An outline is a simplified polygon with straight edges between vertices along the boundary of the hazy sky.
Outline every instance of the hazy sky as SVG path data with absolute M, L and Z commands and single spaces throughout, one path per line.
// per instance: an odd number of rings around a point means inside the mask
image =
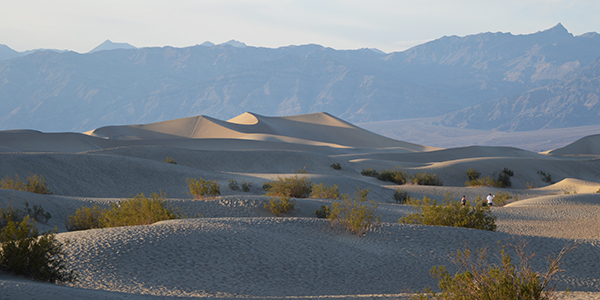
M 18 51 L 40 48 L 67 49 L 83 53 L 92 49 L 107 39 L 116 42 L 127 42 L 137 47 L 162 46 L 186 47 L 209 41 L 218 44 L 233 39 L 244 42 L 250 46 L 274 47 L 314 43 L 338 49 L 377 48 L 386 52 L 401 51 L 415 45 L 447 35 L 463 36 L 483 32 L 510 32 L 514 34 L 527 34 L 550 28 L 560 22 L 575 36 L 590 31 L 600 32 L 600 0 L 376 0 L 363 1 L 341 0 L 257 0 L 253 1 L 233 0 L 0 0 L 0 42 Z

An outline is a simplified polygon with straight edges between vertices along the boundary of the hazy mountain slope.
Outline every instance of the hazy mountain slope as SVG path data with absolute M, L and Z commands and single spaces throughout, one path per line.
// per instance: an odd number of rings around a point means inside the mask
M 0 63 L 0 129 L 36 129 L 46 131 L 84 131 L 108 125 L 149 123 L 198 115 L 208 115 L 221 119 L 228 119 L 248 111 L 277 116 L 312 113 L 323 111 L 352 122 L 362 122 L 439 116 L 489 100 L 507 97 L 573 77 L 600 53 L 600 35 L 593 33 L 575 37 L 560 24 L 551 29 L 532 34 L 515 36 L 509 33 L 485 33 L 463 37 L 445 37 L 405 51 L 387 55 L 367 49 L 355 50 L 336 50 L 316 45 L 291 46 L 274 49 L 251 47 L 234 47 L 229 44 L 242 45 L 239 41 L 213 46 L 206 44 L 185 48 L 151 48 L 106 50 L 86 54 L 40 51 Z
M 477 129 L 491 129 L 503 131 L 522 131 L 553 128 L 573 127 L 599 124 L 600 120 L 600 57 L 581 71 L 579 76 L 553 84 L 531 90 L 519 95 L 506 97 L 490 101 L 443 116 L 439 120 L 443 125 Z
M 0 44 L 0 61 L 6 60 L 19 56 L 19 52 L 14 50 L 7 46 L 2 44 Z

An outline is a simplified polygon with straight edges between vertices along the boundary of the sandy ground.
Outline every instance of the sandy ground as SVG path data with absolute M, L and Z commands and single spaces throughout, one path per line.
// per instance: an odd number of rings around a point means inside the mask
M 437 283 L 428 273 L 432 266 L 444 265 L 455 271 L 449 257 L 458 250 L 488 248 L 494 253 L 499 244 L 527 242 L 527 251 L 536 253 L 532 265 L 535 270 L 544 271 L 547 256 L 555 255 L 567 244 L 578 243 L 577 249 L 568 254 L 554 283 L 558 291 L 571 290 L 563 299 L 600 299 L 600 159 L 588 153 L 598 138 L 568 147 L 568 156 L 536 153 L 508 147 L 473 147 L 440 149 L 392 140 L 373 134 L 325 114 L 272 118 L 247 113 L 227 122 L 204 117 L 189 118 L 147 125 L 105 127 L 86 134 L 49 134 L 27 131 L 0 131 L 0 176 L 38 174 L 45 176 L 53 195 L 42 195 L 0 189 L 0 206 L 40 205 L 53 216 L 46 224 L 37 224 L 41 230 L 59 229 L 58 239 L 69 242 L 66 248 L 69 266 L 79 273 L 79 282 L 63 286 L 39 282 L 0 273 L 0 299 L 173 299 L 177 298 L 260 299 L 407 299 L 414 292 Z M 269 198 L 264 195 L 263 182 L 286 176 L 293 176 L 303 168 L 312 182 L 339 186 L 341 192 L 353 194 L 357 188 L 370 189 L 369 198 L 378 201 L 381 225 L 360 237 L 331 226 L 326 220 L 315 218 L 314 210 L 335 201 L 326 199 L 297 199 L 296 210 L 284 217 L 274 217 L 263 206 Z M 498 232 L 457 228 L 398 224 L 398 219 L 413 210 L 411 206 L 395 204 L 391 195 L 397 189 L 408 191 L 411 196 L 441 199 L 448 195 L 457 200 L 464 195 L 471 200 L 489 193 L 506 192 L 519 200 L 502 207 L 492 207 L 497 217 Z M 151 225 L 67 232 L 64 221 L 79 207 L 97 205 L 102 207 L 139 193 L 149 194 L 160 190 L 168 195 L 170 204 L 186 215 L 186 219 L 159 222 Z M 438 174 L 444 186 L 395 185 L 360 175 L 362 168 L 382 169 L 400 167 L 410 173 L 426 171 Z M 506 167 L 514 171 L 512 188 L 465 187 L 466 169 L 473 168 L 490 177 Z M 185 180 L 189 177 L 219 181 L 222 195 L 213 199 L 194 200 L 188 195 Z M 233 191 L 226 187 L 230 179 L 254 183 L 250 192 Z M 542 182 L 538 170 L 552 175 L 553 183 Z M 343 168 L 336 171 L 329 166 L 338 162 Z M 578 147 L 586 151 L 585 156 L 577 156 Z M 171 156 L 178 164 L 162 162 Z

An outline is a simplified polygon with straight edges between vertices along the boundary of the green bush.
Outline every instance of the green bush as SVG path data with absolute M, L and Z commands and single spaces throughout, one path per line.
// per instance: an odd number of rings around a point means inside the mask
M 311 181 L 304 176 L 299 178 L 297 174 L 292 177 L 280 178 L 280 177 L 275 181 L 271 182 L 271 186 L 267 193 L 268 196 L 284 197 L 301 198 L 307 198 L 311 194 L 312 186 Z
M 251 182 L 247 182 L 243 181 L 241 185 L 242 190 L 245 192 L 249 192 L 253 185 Z
M 542 171 L 538 171 L 537 174 L 541 176 L 542 181 L 549 183 L 553 183 L 552 182 L 551 174 L 548 173 L 548 174 Z
M 0 188 L 4 189 L 8 189 L 21 191 L 25 191 L 33 193 L 44 194 L 52 194 L 47 185 L 43 176 L 35 174 L 29 176 L 26 180 L 27 182 L 20 181 L 17 174 L 14 179 L 8 176 L 0 180 Z
M 393 195 L 393 199 L 399 204 L 404 204 L 408 202 L 411 198 L 408 193 L 407 191 L 403 191 L 399 189 L 396 190 Z
M 401 169 L 396 168 L 396 169 L 391 170 L 387 169 L 383 171 L 382 170 L 377 178 L 382 181 L 387 181 L 392 182 L 398 185 L 402 185 L 406 183 L 409 177 L 407 172 Z
M 471 181 L 479 179 L 481 175 L 481 173 L 476 170 L 472 168 L 470 168 L 467 170 L 467 174 L 469 181 Z
M 313 183 L 312 187 L 312 190 L 310 196 L 311 198 L 330 199 L 338 199 L 340 196 L 339 189 L 337 185 L 331 186 L 326 186 L 322 183 L 318 185 Z
M 361 170 L 361 175 L 371 177 L 378 178 L 379 174 L 377 171 L 371 168 L 367 168 L 369 169 L 365 169 Z
M 433 267 L 430 272 L 432 276 L 438 280 L 438 286 L 441 292 L 436 294 L 431 288 L 426 288 L 424 293 L 420 293 L 412 298 L 416 300 L 433 299 L 445 300 L 464 299 L 480 299 L 484 300 L 511 299 L 545 300 L 554 299 L 553 288 L 548 288 L 553 276 L 562 271 L 560 267 L 561 262 L 565 255 L 574 249 L 575 245 L 564 247 L 556 258 L 548 257 L 549 267 L 545 273 L 541 274 L 532 270 L 530 264 L 530 260 L 535 255 L 525 253 L 525 244 L 514 246 L 519 260 L 519 265 L 514 265 L 510 256 L 506 250 L 506 246 L 502 247 L 500 251 L 501 265 L 492 264 L 488 262 L 486 249 L 479 250 L 473 257 L 469 249 L 465 249 L 464 252 L 458 251 L 453 260 L 460 270 L 452 276 L 444 266 Z
M 270 181 L 266 181 L 268 182 L 264 182 L 262 186 L 263 190 L 267 191 L 267 192 L 273 187 L 273 183 Z
M 306 169 L 306 166 L 303 166 L 302 169 L 300 169 L 296 170 L 296 173 L 299 174 L 306 174 L 308 173 Z
M 230 179 L 228 185 L 231 190 L 239 190 L 240 188 L 238 183 L 237 182 L 237 181 Z
M 320 209 L 315 210 L 316 217 L 319 218 L 328 218 L 330 214 L 330 209 L 329 207 L 325 205 L 321 205 Z
M 159 221 L 180 218 L 180 215 L 167 206 L 164 193 L 159 195 L 153 192 L 152 199 L 146 198 L 142 192 L 134 197 L 126 199 L 118 204 L 112 203 L 108 210 L 103 211 L 102 216 L 101 223 L 103 227 L 133 226 L 136 225 L 148 225 Z
M 359 237 L 365 234 L 368 230 L 374 226 L 378 226 L 380 222 L 380 218 L 376 214 L 378 205 L 374 200 L 368 201 L 367 196 L 370 189 L 362 190 L 359 187 L 358 190 L 355 194 L 355 198 L 353 199 L 347 194 L 342 195 L 342 202 L 335 201 L 337 202 L 332 203 L 329 215 L 327 219 L 331 221 L 332 225 L 340 225 L 349 231 L 356 233 Z
M 164 162 L 173 164 L 177 164 L 177 162 L 171 157 L 167 157 L 162 161 Z
M 25 208 L 23 209 L 17 209 L 12 207 L 12 205 L 9 205 L 5 208 L 0 208 L 0 228 L 5 227 L 8 223 L 10 221 L 17 223 L 21 221 L 24 217 L 28 215 L 34 220 L 38 222 L 45 223 L 51 218 L 51 214 L 44 211 L 43 207 L 35 205 L 33 207 L 29 207 L 29 202 L 24 202 Z
M 190 191 L 188 192 L 197 199 L 201 199 L 207 196 L 209 196 L 213 198 L 220 194 L 220 185 L 215 181 L 211 181 L 205 180 L 201 178 L 197 179 L 191 178 L 186 178 L 186 182 Z
M 342 167 L 341 167 L 340 163 L 335 163 L 330 166 L 330 167 L 334 169 L 335 170 L 341 170 Z
M 417 173 L 413 174 L 410 176 L 410 180 L 413 184 L 424 185 L 437 186 L 441 186 L 443 185 L 437 174 L 427 173 L 424 171 L 421 173 Z
M 166 204 L 166 195 L 153 193 L 152 198 L 145 197 L 143 193 L 123 200 L 118 204 L 112 203 L 109 209 L 102 209 L 96 206 L 91 208 L 87 207 L 78 208 L 74 215 L 69 215 L 65 225 L 69 231 L 123 226 L 146 225 L 165 220 L 181 218 L 181 215 Z
M 493 199 L 493 204 L 496 206 L 503 206 L 514 201 L 517 201 L 518 199 L 516 196 L 514 197 L 508 194 L 508 192 L 504 193 L 498 191 L 495 195 Z
M 264 207 L 277 216 L 280 216 L 289 212 L 295 209 L 295 205 L 296 201 L 294 200 L 290 200 L 290 197 L 284 197 L 286 196 L 282 197 L 271 197 L 269 202 L 265 203 Z
M 424 196 L 423 200 L 414 200 L 409 203 L 418 210 L 417 211 L 399 219 L 399 223 L 460 227 L 494 231 L 496 230 L 496 218 L 491 212 L 490 207 L 484 206 L 480 197 L 474 202 L 469 202 L 464 208 L 459 201 L 454 201 L 448 193 L 440 206 L 436 200 Z
M 487 186 L 498 187 L 502 188 L 509 187 L 512 185 L 510 177 L 514 176 L 514 172 L 508 168 L 504 168 L 504 170 L 498 174 L 495 179 L 489 176 L 484 178 L 472 179 L 465 183 L 466 186 Z
M 68 231 L 86 230 L 89 229 L 102 228 L 104 227 L 102 223 L 103 218 L 104 210 L 97 206 L 93 206 L 92 208 L 84 207 L 78 208 L 74 214 L 69 216 L 68 217 L 65 223 L 65 225 Z
M 38 280 L 54 283 L 65 283 L 77 281 L 77 276 L 73 270 L 67 270 L 67 265 L 65 259 L 65 253 L 63 249 L 63 244 L 56 239 L 54 233 L 46 232 L 40 236 L 33 220 L 27 216 L 18 224 L 10 220 L 0 232 L 0 268 L 18 275 L 23 275 Z

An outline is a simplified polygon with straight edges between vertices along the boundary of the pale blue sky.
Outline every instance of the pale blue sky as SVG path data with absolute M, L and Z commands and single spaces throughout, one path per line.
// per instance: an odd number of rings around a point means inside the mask
M 41 48 L 67 49 L 79 52 L 87 52 L 107 39 L 116 42 L 127 42 L 137 47 L 162 46 L 186 47 L 208 41 L 218 44 L 234 38 L 251 46 L 275 47 L 313 43 L 337 49 L 377 48 L 386 52 L 401 51 L 415 45 L 447 35 L 463 36 L 483 32 L 510 32 L 514 34 L 528 34 L 549 28 L 560 22 L 573 34 L 578 35 L 591 31 L 600 32 L 600 0 L 377 0 L 363 1 L 341 0 L 272 0 L 255 1 L 233 0 L 46 0 L 0 0 L 0 43 L 19 51 Z

